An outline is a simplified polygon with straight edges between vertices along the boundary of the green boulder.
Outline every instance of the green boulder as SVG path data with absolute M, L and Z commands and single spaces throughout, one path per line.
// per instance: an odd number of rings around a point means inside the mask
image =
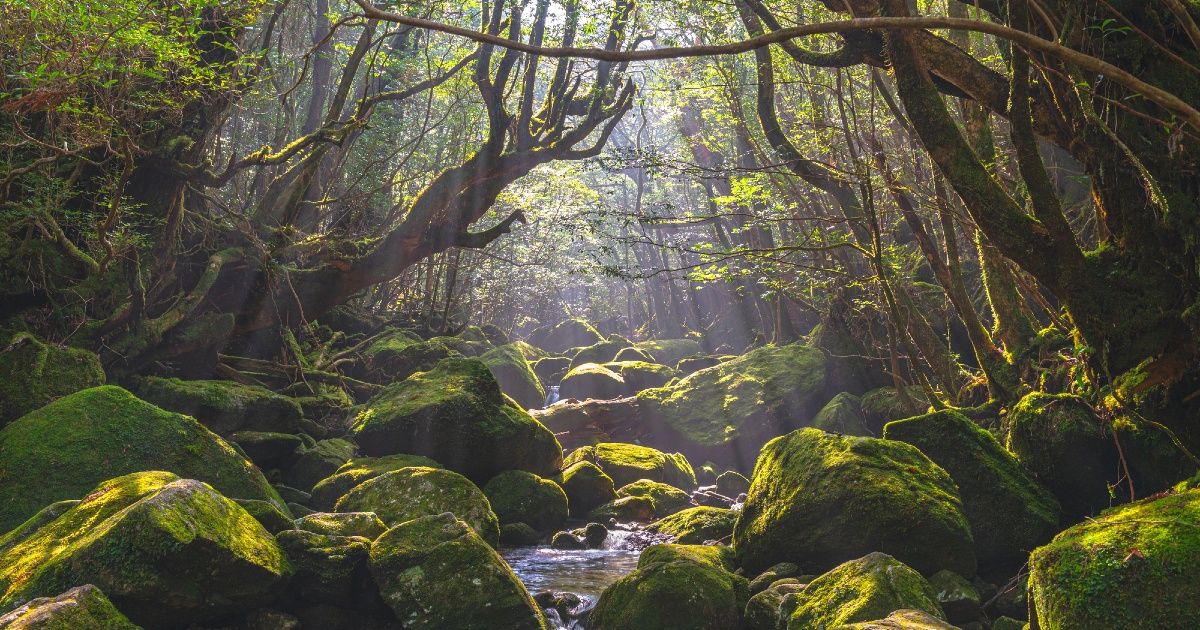
M 484 363 L 474 359 L 446 359 L 429 371 L 415 374 L 404 381 L 387 387 L 363 407 L 351 430 L 364 455 L 378 456 L 405 453 L 427 456 L 445 466 L 481 483 L 506 470 L 524 470 L 544 476 L 554 476 L 562 462 L 562 450 L 554 434 L 522 410 L 506 402 L 495 379 Z
M 872 436 L 878 436 L 882 434 L 884 427 L 888 422 L 926 413 L 928 405 L 921 390 L 915 387 L 910 387 L 904 390 L 910 400 L 907 406 L 896 387 L 881 387 L 866 392 L 860 398 L 861 409 L 865 419 L 865 423 Z
M 532 333 L 529 340 L 533 345 L 555 354 L 561 354 L 571 348 L 591 346 L 604 340 L 602 335 L 588 323 L 580 319 L 568 319 L 552 326 L 540 328 Z
M 743 630 L 778 630 L 781 624 L 781 610 L 785 599 L 788 595 L 799 592 L 806 586 L 794 580 L 783 579 L 775 582 L 766 588 L 752 595 L 747 603 L 744 614 Z
M 273 534 L 286 530 L 295 528 L 295 524 L 291 514 L 285 512 L 273 503 L 267 501 L 247 499 L 235 499 L 234 501 L 252 516 L 269 532 Z
M 735 499 L 749 490 L 750 480 L 743 475 L 735 471 L 727 471 L 720 474 L 715 481 L 716 490 L 720 494 L 727 497 Z
M 855 560 L 851 560 L 816 578 L 802 590 L 787 597 L 783 604 L 783 626 L 790 630 L 809 630 L 817 628 L 839 628 L 847 624 L 882 619 L 899 610 L 919 610 L 941 620 L 945 618 L 932 587 L 918 572 L 885 553 L 876 552 Z
M 695 473 L 688 459 L 679 453 L 669 454 L 650 447 L 623 443 L 601 443 L 593 445 L 581 447 L 571 452 L 563 461 L 563 466 L 569 466 L 582 461 L 591 461 L 613 480 L 614 484 L 619 487 L 643 479 L 662 482 L 684 489 L 690 489 L 696 486 Z
M 663 517 L 693 506 L 690 496 L 685 492 L 671 485 L 646 479 L 642 479 L 626 485 L 617 490 L 617 497 L 623 497 L 640 496 L 650 498 L 654 504 L 654 512 L 657 517 Z
M 918 610 L 899 610 L 880 620 L 843 625 L 837 630 L 958 630 L 958 626 L 952 625 L 926 612 Z M 993 624 L 993 630 L 1000 630 L 998 625 Z
M 811 569 L 823 569 L 876 550 L 889 553 L 927 575 L 946 568 L 965 576 L 975 576 L 976 568 L 973 543 L 956 486 L 950 476 L 914 447 L 901 442 L 861 437 L 839 436 L 811 428 L 799 430 L 771 441 L 764 447 L 756 465 L 748 497 L 734 530 L 733 542 L 746 569 L 753 574 L 781 561 L 794 562 Z
M 315 509 L 328 511 L 333 509 L 339 499 L 359 484 L 387 472 L 409 467 L 423 467 L 440 468 L 439 464 L 431 459 L 422 456 L 399 454 L 380 457 L 359 457 L 351 459 L 337 468 L 335 473 L 323 479 L 313 487 L 309 504 Z
M 304 516 L 296 520 L 294 528 L 323 535 L 354 537 L 360 537 L 373 540 L 386 531 L 387 527 L 383 521 L 375 514 L 371 512 L 348 512 L 330 513 L 320 512 Z
M 502 628 L 516 630 L 543 630 L 548 627 L 539 608 L 520 581 L 500 556 L 476 534 L 472 527 L 447 513 L 409 520 L 393 528 L 375 540 L 371 547 L 369 566 L 383 599 L 406 628 L 485 630 Z
M 312 447 L 304 449 L 294 463 L 284 473 L 283 477 L 288 485 L 306 492 L 312 489 L 317 483 L 333 474 L 356 454 L 357 447 L 353 442 L 339 437 L 316 442 Z
M 676 370 L 667 366 L 645 361 L 615 361 L 601 365 L 605 368 L 620 375 L 624 382 L 627 395 L 632 395 L 646 389 L 663 387 L 679 374 Z
M 663 365 L 672 366 L 678 364 L 682 359 L 703 353 L 703 348 L 698 341 L 690 339 L 668 339 L 666 340 L 653 340 L 638 342 L 633 347 L 646 353 L 653 357 L 655 362 Z
M 367 538 L 322 534 L 297 529 L 281 532 L 276 536 L 277 542 L 288 558 L 294 570 L 286 595 L 287 600 L 307 605 L 324 604 L 348 608 L 354 608 L 356 593 L 369 592 L 371 587 L 367 564 L 371 543 Z
M 243 458 L 233 447 L 192 418 L 157 408 L 116 386 L 100 386 L 71 394 L 28 414 L 0 430 L 0 531 L 7 531 L 55 501 L 83 498 L 97 483 L 128 473 L 149 470 L 163 470 L 209 483 L 230 498 L 269 500 L 286 512 L 285 505 L 258 469 Z
M 423 341 L 414 335 L 405 331 L 395 330 L 380 336 L 362 352 L 362 362 L 352 367 L 350 374 L 358 379 L 386 385 L 406 378 L 416 372 L 432 369 L 443 359 L 459 356 L 459 352 L 439 341 Z
M 621 349 L 612 359 L 613 362 L 640 361 L 650 363 L 657 363 L 652 355 L 645 351 L 632 346 L 628 346 Z
M 19 333 L 8 340 L 0 350 L 0 427 L 65 395 L 105 383 L 105 374 L 98 356 L 85 350 L 46 343 L 27 333 Z
M 302 408 L 296 401 L 262 387 L 221 380 L 182 380 L 174 378 L 147 377 L 138 380 L 134 392 L 139 397 L 164 409 L 194 417 L 211 430 L 223 436 L 239 431 L 252 431 L 296 434 L 301 431 Z
M 616 494 L 613 479 L 591 461 L 578 461 L 566 467 L 554 480 L 563 488 L 568 499 L 569 512 L 572 516 L 581 517 L 600 505 L 616 499 Z
M 539 531 L 552 531 L 562 526 L 568 516 L 568 497 L 562 488 L 554 482 L 525 471 L 514 470 L 501 473 L 489 481 L 482 489 L 501 524 L 524 523 Z
M 142 630 L 119 612 L 98 587 L 88 584 L 70 589 L 56 596 L 37 598 L 23 604 L 9 613 L 0 615 L 0 630 Z
M 589 363 L 602 364 L 614 361 L 617 353 L 627 346 L 627 342 L 623 340 L 607 340 L 576 350 L 572 356 L 569 369 L 573 369 L 579 366 Z
M 585 400 L 589 399 L 604 400 L 620 398 L 631 394 L 630 390 L 621 374 L 603 365 L 592 363 L 585 363 L 569 370 L 561 382 L 559 393 L 562 399 L 570 399 Z
M 512 345 L 505 345 L 493 349 L 483 354 L 480 359 L 491 371 L 502 391 L 511 397 L 525 409 L 540 408 L 544 403 L 546 396 L 543 386 L 519 348 Z
M 570 363 L 570 359 L 566 357 L 554 356 L 549 356 L 536 360 L 532 365 L 535 374 L 543 385 L 552 385 L 560 383 L 562 379 L 569 370 Z
M 833 397 L 812 419 L 810 426 L 832 433 L 859 436 L 867 436 L 874 437 L 879 435 L 868 428 L 866 415 L 862 412 L 861 398 L 851 393 L 843 392 Z
M 589 512 L 587 516 L 588 520 L 606 522 L 612 520 L 623 522 L 651 522 L 655 516 L 655 503 L 650 497 L 640 496 L 626 496 L 601 505 Z
M 646 528 L 652 532 L 673 536 L 673 542 L 681 544 L 703 544 L 708 541 L 728 541 L 731 537 L 737 513 L 728 509 L 701 506 L 688 508 L 660 519 Z
M 336 512 L 373 512 L 389 526 L 424 516 L 448 512 L 471 525 L 483 539 L 494 546 L 498 544 L 499 524 L 486 496 L 467 478 L 448 470 L 420 467 L 413 467 L 385 473 L 358 485 L 337 502 Z

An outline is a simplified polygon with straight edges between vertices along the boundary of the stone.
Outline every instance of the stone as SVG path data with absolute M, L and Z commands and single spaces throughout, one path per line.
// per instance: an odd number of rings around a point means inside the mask
M 617 498 L 613 480 L 591 461 L 578 461 L 568 466 L 554 479 L 563 489 L 568 499 L 570 516 L 581 517 L 601 505 Z
M 674 538 L 673 542 L 681 544 L 703 544 L 708 541 L 728 541 L 732 535 L 734 525 L 738 514 L 732 510 L 713 507 L 692 507 L 660 519 L 646 528 L 651 532 L 665 534 Z
M 669 454 L 647 446 L 621 443 L 600 443 L 594 445 L 581 447 L 570 453 L 563 461 L 563 466 L 569 466 L 582 461 L 592 462 L 611 478 L 614 484 L 619 487 L 644 479 L 666 483 L 685 490 L 696 487 L 695 474 L 689 461 L 681 453 Z
M 558 484 L 525 471 L 515 470 L 502 473 L 493 478 L 482 488 L 501 523 L 524 523 L 539 531 L 552 531 L 562 526 L 568 516 L 568 496 Z
M 34 599 L 5 614 L 0 615 L 0 630 L 140 630 L 140 626 L 135 625 L 116 609 L 100 589 L 89 583 L 82 586 L 72 588 L 59 595 Z
M 804 589 L 787 597 L 783 604 L 783 622 L 788 630 L 805 630 L 815 628 L 839 628 L 845 625 L 885 618 L 897 610 L 909 609 L 921 611 L 943 621 L 944 616 L 932 587 L 919 573 L 887 554 L 875 552 L 861 558 L 844 563 L 809 583 Z
M 28 333 L 19 333 L 8 339 L 0 350 L 0 427 L 65 395 L 105 384 L 106 377 L 98 355 L 85 350 L 47 343 Z
M 502 391 L 511 397 L 525 409 L 541 408 L 547 396 L 540 381 L 521 350 L 513 345 L 504 345 L 493 349 L 481 355 L 480 359 L 491 371 Z
M 144 377 L 137 381 L 134 393 L 140 398 L 167 410 L 194 417 L 211 430 L 223 436 L 239 431 L 252 431 L 296 434 L 300 432 L 303 413 L 299 403 L 290 398 L 275 393 L 263 387 L 222 380 L 181 380 L 176 378 Z

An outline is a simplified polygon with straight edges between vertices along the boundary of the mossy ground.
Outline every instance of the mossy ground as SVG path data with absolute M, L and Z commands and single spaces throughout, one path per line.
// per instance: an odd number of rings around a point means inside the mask
M 582 400 L 590 399 L 603 400 L 608 400 L 629 395 L 629 388 L 620 373 L 611 369 L 607 366 L 594 363 L 584 363 L 570 369 L 562 379 L 559 392 L 561 397 Z

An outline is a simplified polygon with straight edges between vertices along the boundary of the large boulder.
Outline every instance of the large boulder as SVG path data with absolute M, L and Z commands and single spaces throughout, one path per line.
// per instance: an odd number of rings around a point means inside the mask
M 1030 557 L 1029 595 L 1031 612 L 1036 616 L 1036 627 L 1048 630 L 1074 628 L 1200 628 L 1200 580 L 1195 579 L 1200 572 L 1200 490 L 1190 490 L 1158 498 L 1152 498 L 1114 508 L 1058 534 L 1050 543 L 1035 550 Z
M 296 529 L 281 532 L 276 536 L 277 542 L 288 558 L 294 569 L 294 574 L 288 586 L 286 599 L 291 603 L 306 605 L 322 604 L 352 609 L 358 607 L 360 595 L 373 591 L 367 565 L 371 542 L 367 538 L 326 534 Z
M 861 409 L 864 416 L 866 425 L 872 436 L 880 436 L 884 427 L 888 422 L 926 413 L 928 406 L 922 391 L 916 387 L 904 388 L 902 397 L 901 390 L 893 386 L 874 389 L 863 394 L 860 398 Z
M 88 584 L 70 589 L 56 596 L 33 599 L 8 613 L 0 616 L 0 630 L 62 630 L 83 629 L 106 630 L 141 630 L 112 605 L 102 591 L 93 585 Z
M 536 360 L 531 364 L 535 374 L 543 385 L 547 386 L 559 383 L 565 375 L 569 369 L 570 363 L 570 359 L 566 357 L 556 356 L 548 356 Z
M 352 429 L 362 454 L 376 456 L 404 453 L 424 455 L 481 483 L 506 470 L 524 470 L 544 476 L 554 475 L 562 461 L 561 447 L 553 434 L 523 410 L 506 402 L 495 379 L 484 363 L 473 359 L 446 359 L 429 372 L 421 372 L 386 388 L 363 407 Z
M 602 594 L 588 619 L 588 628 L 592 630 L 623 630 L 629 628 L 644 630 L 664 630 L 680 628 L 699 630 L 725 630 L 740 627 L 743 609 L 749 597 L 747 579 L 731 573 L 716 547 L 695 546 L 657 545 L 646 549 L 639 559 L 638 569 L 609 586 Z
M 602 364 L 614 361 L 618 352 L 627 346 L 628 341 L 617 339 L 598 342 L 590 346 L 575 350 L 571 358 L 569 369 L 573 369 L 581 365 L 588 363 Z
M 284 473 L 283 478 L 292 487 L 305 491 L 311 490 L 317 483 L 333 474 L 356 454 L 357 447 L 353 442 L 340 438 L 332 438 L 316 442 L 312 447 L 303 449 L 297 459 Z
M 860 436 L 876 437 L 880 434 L 868 427 L 867 418 L 862 409 L 862 402 L 860 397 L 846 392 L 842 392 L 833 397 L 811 420 L 810 426 L 832 433 Z
M 642 479 L 626 485 L 617 490 L 617 497 L 627 497 L 640 496 L 653 500 L 655 517 L 663 517 L 693 506 L 689 494 L 680 489 L 665 483 Z
M 669 366 L 675 366 L 684 358 L 700 354 L 704 351 L 700 343 L 692 339 L 667 339 L 665 340 L 649 340 L 636 343 L 633 347 L 650 355 L 656 363 Z
M 423 467 L 440 468 L 439 464 L 433 460 L 422 456 L 414 455 L 399 454 L 380 457 L 360 457 L 351 459 L 343 464 L 331 475 L 318 482 L 312 489 L 309 506 L 318 510 L 332 510 L 340 498 L 360 484 L 388 472 L 409 467 Z
M 562 380 L 559 391 L 560 397 L 564 399 L 572 399 L 585 400 L 589 399 L 608 400 L 623 397 L 629 393 L 629 388 L 620 373 L 600 364 L 592 363 L 585 363 L 569 370 Z
M 8 340 L 0 351 L 0 427 L 21 416 L 65 395 L 105 383 L 105 374 L 98 356 L 85 350 L 46 343 L 27 333 L 19 333 Z
M 553 480 L 563 488 L 568 500 L 570 515 L 576 517 L 582 517 L 595 508 L 617 498 L 613 480 L 591 461 L 578 461 L 568 466 Z
M 103 386 L 76 392 L 28 414 L 0 430 L 0 531 L 7 531 L 55 501 L 83 498 L 97 483 L 128 473 L 149 470 L 162 470 L 207 482 L 230 498 L 267 500 L 287 512 L 285 505 L 258 469 L 242 457 L 234 448 L 191 417 L 168 412 L 139 399 L 117 386 Z
M 620 487 L 641 479 L 663 482 L 684 489 L 690 489 L 696 486 L 695 473 L 688 459 L 679 453 L 669 454 L 650 447 L 623 443 L 600 443 L 593 445 L 581 447 L 570 453 L 563 461 L 563 466 L 570 466 L 578 462 L 587 461 L 592 462 L 611 478 L 616 486 Z
M 491 371 L 502 391 L 511 397 L 525 409 L 542 408 L 546 396 L 543 386 L 519 348 L 511 344 L 495 348 L 483 354 L 480 359 Z
M 754 350 L 740 357 L 694 373 L 666 387 L 641 391 L 638 395 L 639 404 L 655 443 L 677 445 L 684 453 L 698 461 L 711 460 L 724 465 L 737 466 L 752 461 L 767 440 L 798 427 L 820 409 L 827 399 L 825 383 L 825 356 L 818 350 L 797 344 L 782 346 L 768 346 Z
M 782 605 L 783 623 L 787 630 L 806 630 L 818 628 L 840 628 L 844 625 L 881 619 L 898 610 L 920 610 L 938 619 L 944 619 L 944 614 L 937 600 L 937 593 L 918 572 L 885 553 L 876 552 L 855 560 L 848 561 L 813 580 L 802 590 L 786 597 Z
M 631 360 L 627 361 L 615 361 L 603 364 L 603 367 L 620 375 L 625 384 L 627 394 L 632 395 L 646 389 L 663 387 L 679 374 L 675 369 L 667 366 L 645 361 Z
M 996 577 L 1009 576 L 1023 565 L 1032 549 L 1050 539 L 1058 529 L 1060 508 L 1054 497 L 1024 471 L 1015 458 L 999 444 L 993 436 L 957 412 L 941 411 L 886 424 L 884 431 L 884 439 L 903 441 L 913 445 L 949 474 L 958 486 L 964 513 L 971 527 L 977 557 L 981 570 Z
M 728 541 L 731 537 L 738 513 L 730 509 L 702 506 L 685 509 L 660 519 L 646 528 L 653 533 L 664 534 L 672 537 L 672 542 L 692 545 L 705 543 L 709 541 Z
M 856 623 L 842 626 L 837 630 L 958 630 L 958 627 L 921 610 L 902 609 L 894 612 L 884 619 Z M 992 630 L 1000 630 L 1000 623 L 993 623 Z
M 501 524 L 524 523 L 539 531 L 552 531 L 562 526 L 568 516 L 568 496 L 557 483 L 525 471 L 514 470 L 498 474 L 482 488 Z
M 448 470 L 422 467 L 410 467 L 386 473 L 360 484 L 340 499 L 336 505 L 337 512 L 373 512 L 390 526 L 420 517 L 448 512 L 471 525 L 484 540 L 493 545 L 498 544 L 499 522 L 487 498 L 480 489 L 463 476 Z
M 374 541 L 371 548 L 369 566 L 383 598 L 406 628 L 451 628 L 474 629 L 502 628 L 516 630 L 544 630 L 547 626 L 539 608 L 520 581 L 500 556 L 480 538 L 470 526 L 450 514 L 440 514 L 410 520 L 390 530 Z
M 200 623 L 236 612 L 247 612 L 273 598 L 292 570 L 274 539 L 250 514 L 207 484 L 160 471 L 134 473 L 106 481 L 91 491 L 84 500 L 36 530 L 24 532 L 20 540 L 6 539 L 0 546 L 0 608 L 8 608 L 35 597 L 53 596 L 77 584 L 95 584 L 134 622 L 149 627 L 177 627 L 181 622 Z
M 569 319 L 552 326 L 537 329 L 531 335 L 529 340 L 533 345 L 555 354 L 561 354 L 571 348 L 591 346 L 604 340 L 603 336 L 590 324 L 580 319 Z
M 387 384 L 404 379 L 416 372 L 431 369 L 442 360 L 450 357 L 459 356 L 459 352 L 439 341 L 423 341 L 412 333 L 398 330 L 394 330 L 381 335 L 362 352 L 362 361 L 350 367 L 350 374 L 356 378 L 374 383 Z
M 223 436 L 239 431 L 297 433 L 301 431 L 302 408 L 295 400 L 275 393 L 263 387 L 218 380 L 182 380 L 174 378 L 146 377 L 139 380 L 134 390 L 137 396 L 164 409 L 194 417 L 211 430 Z
M 976 565 L 971 534 L 956 487 L 950 476 L 914 447 L 906 443 L 872 438 L 833 435 L 811 427 L 771 440 L 763 449 L 754 470 L 751 488 L 734 530 L 733 542 L 744 567 L 753 574 L 781 561 L 795 562 L 811 569 L 824 569 L 875 551 L 886 552 L 927 575 L 945 568 L 965 576 L 975 576 Z

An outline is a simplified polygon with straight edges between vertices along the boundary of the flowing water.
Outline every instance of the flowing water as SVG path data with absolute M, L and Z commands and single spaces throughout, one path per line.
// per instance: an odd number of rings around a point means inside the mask
M 556 386 L 550 386 L 546 388 L 546 397 L 543 406 L 545 408 L 550 406 L 559 401 L 560 398 L 559 391 L 560 386 L 554 385 Z

